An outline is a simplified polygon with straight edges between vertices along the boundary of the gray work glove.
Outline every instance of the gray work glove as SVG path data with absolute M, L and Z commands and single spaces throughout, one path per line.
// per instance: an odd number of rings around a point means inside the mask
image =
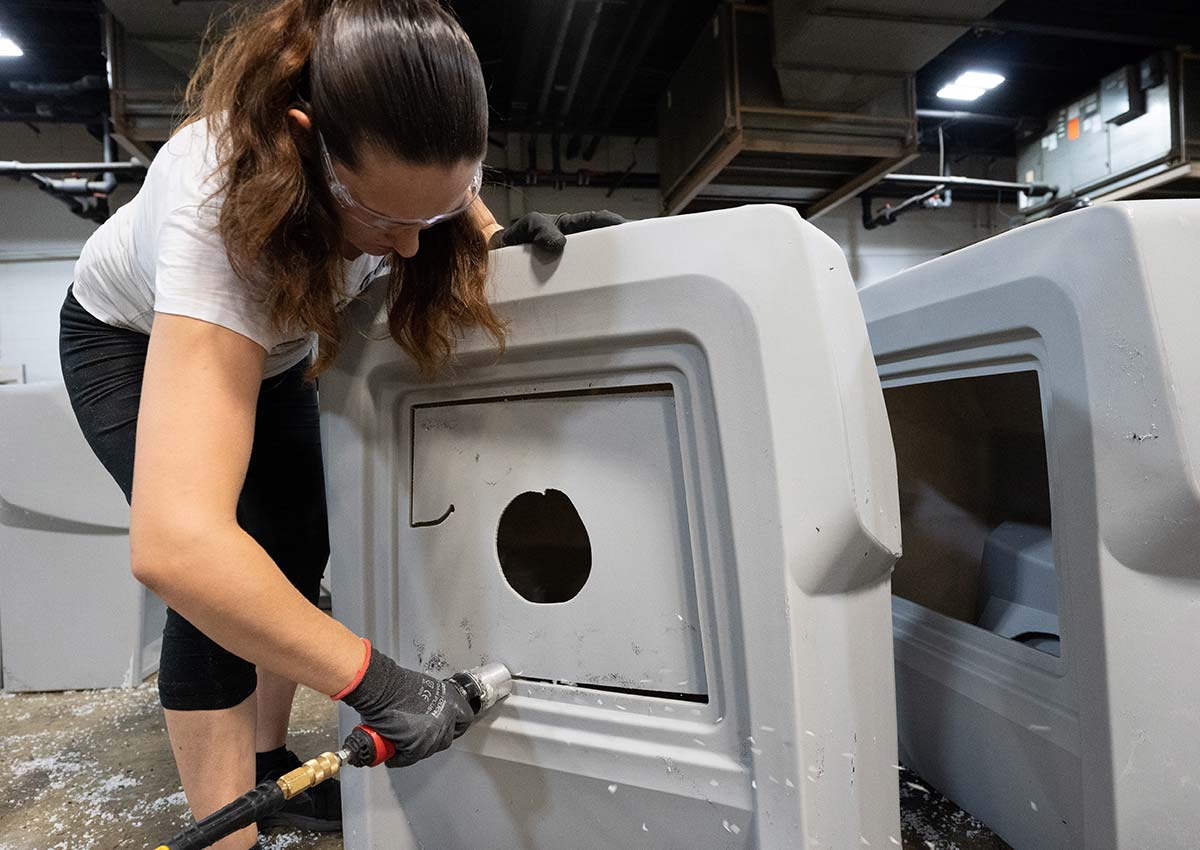
M 509 226 L 493 234 L 489 240 L 489 249 L 521 244 L 530 244 L 556 255 L 561 253 L 566 243 L 566 235 L 625 223 L 626 219 L 619 215 L 605 210 L 591 212 L 565 213 L 555 216 L 534 212 L 522 216 Z
M 397 753 L 385 763 L 389 767 L 406 767 L 449 747 L 452 741 L 466 731 L 474 719 L 474 713 L 460 689 L 453 683 L 400 667 L 392 659 L 372 648 L 370 661 L 359 685 L 342 700 L 361 715 L 363 723 L 394 743 Z

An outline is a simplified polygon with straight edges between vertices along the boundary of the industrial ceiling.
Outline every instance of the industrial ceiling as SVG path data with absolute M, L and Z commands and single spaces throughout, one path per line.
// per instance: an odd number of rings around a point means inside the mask
M 913 142 L 923 150 L 936 149 L 939 139 L 954 156 L 1013 157 L 1022 140 L 1040 132 L 1045 115 L 1112 70 L 1164 45 L 1200 44 L 1200 19 L 1191 0 L 1007 0 L 1003 3 L 942 0 L 842 1 L 796 0 L 775 9 L 774 65 L 785 100 L 792 80 L 811 79 L 812 72 L 846 72 L 861 87 L 868 78 L 914 71 L 915 106 L 920 110 L 946 110 L 935 91 L 965 67 L 982 65 L 1001 69 L 1008 81 L 968 108 L 1003 119 L 992 122 L 920 118 Z M 711 0 L 460 0 L 451 3 L 477 47 L 491 92 L 493 129 L 552 133 L 564 155 L 585 154 L 606 134 L 656 136 L 664 93 L 721 4 Z M 5 0 L 0 7 L 0 30 L 25 48 L 24 57 L 0 62 L 0 120 L 31 123 L 70 121 L 99 126 L 101 114 L 112 107 L 106 89 L 104 6 L 91 0 Z M 113 19 L 164 70 L 182 78 L 208 16 L 229 4 L 188 0 L 108 0 Z M 737 9 L 766 13 L 766 1 L 734 4 Z

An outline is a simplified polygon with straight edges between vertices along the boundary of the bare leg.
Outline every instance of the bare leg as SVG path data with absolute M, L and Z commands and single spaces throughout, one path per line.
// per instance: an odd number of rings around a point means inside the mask
M 294 695 L 297 687 L 296 683 L 259 667 L 257 671 L 257 721 L 255 737 L 255 752 L 266 752 L 285 745 Z
M 168 732 L 183 788 L 194 817 L 198 820 L 210 814 L 252 788 L 255 783 L 254 747 L 257 699 L 252 694 L 239 705 L 228 709 L 192 711 L 164 710 Z M 257 841 L 257 829 L 252 825 L 213 845 L 214 850 L 247 850 Z

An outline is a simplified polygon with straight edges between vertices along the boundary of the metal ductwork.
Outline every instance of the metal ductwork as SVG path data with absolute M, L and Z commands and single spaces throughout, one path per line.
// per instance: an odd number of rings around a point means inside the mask
M 1060 197 L 1050 201 L 1027 196 L 1021 199 L 1022 212 L 1028 221 L 1054 214 L 1065 201 L 1082 198 L 1097 202 L 1137 198 L 1192 198 L 1200 196 L 1200 62 L 1200 55 L 1176 50 L 1154 51 L 1139 62 L 1116 69 L 1074 100 L 1048 115 L 1044 131 L 1019 150 L 1017 172 L 1023 179 L 1055 182 L 1061 186 Z
M 0 112 L 0 121 L 69 121 L 83 123 L 95 122 L 97 113 L 104 111 L 107 96 L 105 79 L 97 75 L 86 75 L 71 82 L 53 82 L 10 80 L 4 90 L 0 92 L 0 102 L 4 107 Z
M 773 33 L 773 61 L 783 102 L 792 107 L 855 111 L 868 106 L 871 102 L 893 90 L 969 30 L 965 22 L 984 18 L 1000 4 L 1000 0 L 847 0 L 771 0 L 770 11 Z
M 968 30 L 965 20 L 982 18 L 999 5 L 999 0 L 846 0 L 839 2 L 777 0 L 768 6 L 732 4 L 721 7 L 675 76 L 659 106 L 660 171 L 667 213 L 747 202 L 778 202 L 796 205 L 811 219 L 835 207 L 914 158 L 917 152 L 914 73 Z
M 110 68 L 110 106 L 115 140 L 130 153 L 148 163 L 154 154 L 154 145 L 165 141 L 179 116 L 184 90 L 198 55 L 201 38 L 213 17 L 229 9 L 232 3 L 217 0 L 106 0 L 105 35 Z

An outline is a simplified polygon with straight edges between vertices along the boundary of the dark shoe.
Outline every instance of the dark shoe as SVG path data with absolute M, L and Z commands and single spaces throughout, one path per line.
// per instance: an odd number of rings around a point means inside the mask
M 259 821 L 259 829 L 288 828 L 319 832 L 341 832 L 342 826 L 340 783 L 335 779 L 329 779 L 313 788 L 298 794 L 286 802 L 283 808 Z M 257 782 L 275 779 L 303 764 L 295 754 L 287 750 L 286 755 L 278 764 L 258 775 Z

